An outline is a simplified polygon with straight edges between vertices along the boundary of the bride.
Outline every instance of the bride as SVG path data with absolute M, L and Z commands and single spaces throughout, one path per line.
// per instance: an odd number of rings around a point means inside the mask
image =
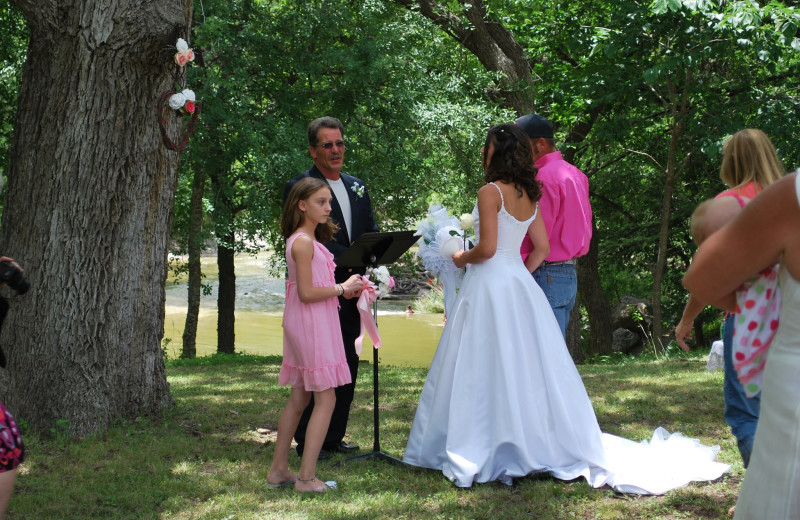
M 713 460 L 720 448 L 706 447 L 677 433 L 671 436 L 659 428 L 651 444 L 633 442 L 600 431 L 594 411 L 579 374 L 567 350 L 557 322 L 544 295 L 523 263 L 518 250 L 526 232 L 535 245 L 534 270 L 550 251 L 543 220 L 537 217 L 540 189 L 527 135 L 514 124 L 501 124 L 489 130 L 482 155 L 486 183 L 478 192 L 476 225 L 478 243 L 472 250 L 455 252 L 452 259 L 458 267 L 470 265 L 448 319 L 423 388 L 403 460 L 411 465 L 439 470 L 459 487 L 496 480 L 510 485 L 513 478 L 544 472 L 567 481 L 583 476 L 594 488 L 608 485 L 621 492 L 660 494 L 694 480 L 714 480 L 730 468 Z

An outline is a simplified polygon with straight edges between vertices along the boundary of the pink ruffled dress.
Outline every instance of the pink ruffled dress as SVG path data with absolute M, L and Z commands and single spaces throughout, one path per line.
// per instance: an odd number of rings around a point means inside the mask
M 338 298 L 334 297 L 311 303 L 304 303 L 300 300 L 297 289 L 296 265 L 291 255 L 292 246 L 297 237 L 304 233 L 298 232 L 289 237 L 286 244 L 286 258 L 288 269 L 288 280 L 286 284 L 286 301 L 283 318 L 283 360 L 278 381 L 279 385 L 288 385 L 292 387 L 302 387 L 307 391 L 321 391 L 352 382 L 345 355 L 338 313 Z M 335 285 L 333 255 L 321 244 L 314 239 L 314 253 L 312 261 L 312 286 L 317 287 L 331 287 Z

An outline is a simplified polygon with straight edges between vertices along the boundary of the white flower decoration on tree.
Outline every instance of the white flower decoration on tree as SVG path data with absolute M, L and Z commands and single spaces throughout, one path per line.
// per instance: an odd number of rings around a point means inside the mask
M 173 94 L 169 99 L 169 105 L 172 109 L 181 111 L 182 113 L 193 114 L 196 108 L 196 94 L 190 89 L 184 89 L 182 92 Z
M 184 105 L 186 101 L 184 94 L 180 93 L 176 93 L 169 97 L 169 105 L 172 109 L 176 110 L 180 110 Z
M 182 38 L 179 38 L 176 44 L 176 48 L 178 52 L 174 55 L 174 60 L 176 64 L 182 67 L 188 63 L 194 60 L 194 53 L 192 49 L 188 47 L 188 43 Z

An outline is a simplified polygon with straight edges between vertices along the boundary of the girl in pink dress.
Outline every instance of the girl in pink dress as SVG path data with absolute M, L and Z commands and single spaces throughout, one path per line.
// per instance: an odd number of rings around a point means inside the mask
M 286 241 L 286 256 L 288 275 L 283 323 L 284 333 L 283 359 L 278 384 L 291 386 L 290 398 L 279 419 L 277 439 L 273 459 L 267 479 L 269 487 L 280 487 L 294 484 L 295 490 L 303 492 L 324 492 L 336 486 L 334 482 L 324 483 L 315 477 L 316 465 L 335 403 L 334 388 L 351 382 L 350 372 L 346 361 L 338 314 L 338 296 L 355 297 L 363 287 L 360 275 L 354 275 L 342 284 L 335 284 L 333 255 L 321 244 L 330 240 L 338 228 L 329 218 L 332 196 L 329 186 L 325 181 L 309 177 L 302 179 L 295 184 L 288 195 L 281 219 L 281 229 Z M 309 403 L 313 391 L 315 406 L 308 425 L 305 446 L 299 471 L 295 476 L 288 468 L 288 456 L 292 439 L 303 411 Z

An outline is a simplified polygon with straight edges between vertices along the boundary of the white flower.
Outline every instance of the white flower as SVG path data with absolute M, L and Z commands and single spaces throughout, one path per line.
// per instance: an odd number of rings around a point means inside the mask
M 395 285 L 395 281 L 385 266 L 379 266 L 379 267 L 372 269 L 372 273 L 375 277 L 378 283 L 378 288 L 381 298 L 387 295 Z
M 196 100 L 196 96 L 193 90 L 189 89 L 184 89 L 181 94 L 185 97 L 185 101 L 190 101 L 195 102 Z
M 180 52 L 185 52 L 189 50 L 188 44 L 183 38 L 179 38 L 177 41 L 176 45 L 176 49 Z
M 374 274 L 379 283 L 386 284 L 388 285 L 390 276 L 388 269 L 384 266 L 380 266 L 373 270 Z
M 474 217 L 469 213 L 463 213 L 460 218 L 460 226 L 462 230 L 468 230 L 474 228 Z
M 169 105 L 172 109 L 177 110 L 183 107 L 186 101 L 186 96 L 182 93 L 176 93 L 169 97 Z
M 364 196 L 365 190 L 364 186 L 359 184 L 360 183 L 356 182 L 349 188 L 355 193 L 357 198 L 360 198 Z
M 444 258 L 449 259 L 457 252 L 463 248 L 462 238 L 454 236 L 446 240 L 440 247 L 440 253 Z

